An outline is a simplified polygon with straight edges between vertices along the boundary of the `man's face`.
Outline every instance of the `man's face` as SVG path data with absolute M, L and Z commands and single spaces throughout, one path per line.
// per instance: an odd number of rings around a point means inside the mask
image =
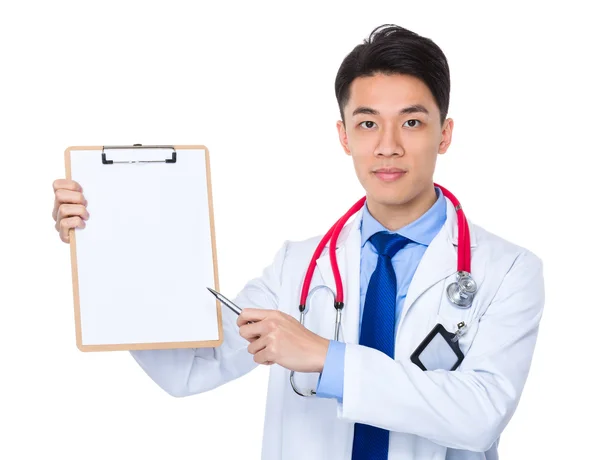
M 346 153 L 352 156 L 357 177 L 366 191 L 370 203 L 390 206 L 407 204 L 431 190 L 437 155 L 445 153 L 450 143 L 453 121 L 447 118 L 440 127 L 440 114 L 434 98 L 426 85 L 416 77 L 401 74 L 393 75 L 377 74 L 373 76 L 357 78 L 351 83 L 349 100 L 344 110 L 345 126 L 338 120 L 337 126 L 341 143 Z M 379 168 L 398 168 L 406 172 L 396 174 L 375 173 Z M 428 113 L 418 111 L 400 112 L 412 106 L 422 106 Z

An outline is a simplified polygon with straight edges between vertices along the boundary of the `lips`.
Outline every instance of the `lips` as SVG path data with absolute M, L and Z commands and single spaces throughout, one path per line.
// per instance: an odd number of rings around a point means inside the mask
M 391 182 L 399 179 L 405 175 L 408 172 L 399 168 L 380 168 L 374 172 L 375 176 L 381 180 L 387 182 Z

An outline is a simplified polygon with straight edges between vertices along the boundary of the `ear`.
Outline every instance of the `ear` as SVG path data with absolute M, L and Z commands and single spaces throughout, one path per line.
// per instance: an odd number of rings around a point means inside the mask
M 442 129 L 442 139 L 439 145 L 438 150 L 438 154 L 444 154 L 450 146 L 452 137 L 453 123 L 453 119 L 447 118 L 444 123 Z
M 337 129 L 340 142 L 344 150 L 347 155 L 351 155 L 350 148 L 349 150 L 348 143 L 347 135 L 343 122 L 339 119 L 336 124 Z

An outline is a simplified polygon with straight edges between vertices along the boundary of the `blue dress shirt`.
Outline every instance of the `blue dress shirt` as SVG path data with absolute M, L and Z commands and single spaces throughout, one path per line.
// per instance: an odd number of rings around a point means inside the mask
M 412 241 L 394 255 L 392 262 L 397 279 L 397 291 L 395 320 L 395 335 L 397 330 L 404 302 L 408 288 L 419 263 L 428 246 L 441 229 L 446 221 L 446 201 L 440 188 L 435 187 L 437 199 L 433 206 L 419 218 L 395 232 L 408 238 Z M 359 334 L 362 323 L 362 318 L 366 293 L 370 278 L 377 265 L 378 255 L 373 246 L 368 240 L 374 234 L 380 231 L 389 231 L 371 215 L 365 202 L 360 226 L 361 236 L 360 287 L 360 299 Z M 329 345 L 323 370 L 319 378 L 316 390 L 316 396 L 330 398 L 336 397 L 341 403 L 343 394 L 343 387 L 345 343 L 331 340 Z

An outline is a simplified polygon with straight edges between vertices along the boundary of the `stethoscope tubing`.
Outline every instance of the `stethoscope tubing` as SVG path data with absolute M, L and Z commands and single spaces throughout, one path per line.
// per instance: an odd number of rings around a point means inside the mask
M 348 219 L 362 208 L 366 200 L 366 196 L 359 200 L 328 230 L 319 243 L 310 261 L 304 280 L 301 293 L 299 306 L 300 314 L 300 323 L 304 325 L 306 315 L 310 309 L 310 303 L 307 303 L 318 288 L 325 287 L 331 292 L 335 300 L 336 318 L 334 336 L 334 340 L 339 340 L 340 329 L 344 295 L 342 282 L 336 254 L 337 240 Z M 465 275 L 470 278 L 471 259 L 470 246 L 470 232 L 467 219 L 460 203 L 454 195 L 446 189 L 438 184 L 434 183 L 453 204 L 457 213 L 458 237 L 457 262 L 458 277 Z M 335 280 L 336 292 L 326 285 L 317 286 L 309 292 L 310 285 L 316 265 L 316 261 L 321 255 L 328 241 L 330 242 L 329 249 L 330 261 Z M 294 371 L 290 371 L 290 384 L 295 393 L 304 397 L 317 395 L 315 389 L 302 390 L 295 384 Z M 469 308 L 474 294 L 473 293 L 461 300 L 467 299 L 468 305 L 462 306 L 457 303 L 456 305 L 462 308 Z M 455 281 L 453 287 L 459 286 Z
M 335 308 L 339 309 L 343 308 L 344 293 L 336 253 L 336 249 L 338 237 L 349 218 L 361 209 L 366 200 L 366 196 L 358 200 L 329 230 L 322 238 L 313 255 L 306 273 L 302 288 L 299 307 L 300 311 L 303 312 L 306 306 L 306 302 L 310 285 L 316 265 L 316 261 L 321 255 L 324 248 L 328 241 L 330 241 L 329 250 L 330 261 L 336 285 L 335 304 Z M 442 191 L 444 196 L 448 197 L 454 206 L 457 213 L 458 235 L 457 268 L 457 272 L 463 272 L 470 273 L 471 266 L 470 247 L 470 232 L 467 219 L 459 201 L 450 191 L 434 182 L 434 186 L 439 187 Z

